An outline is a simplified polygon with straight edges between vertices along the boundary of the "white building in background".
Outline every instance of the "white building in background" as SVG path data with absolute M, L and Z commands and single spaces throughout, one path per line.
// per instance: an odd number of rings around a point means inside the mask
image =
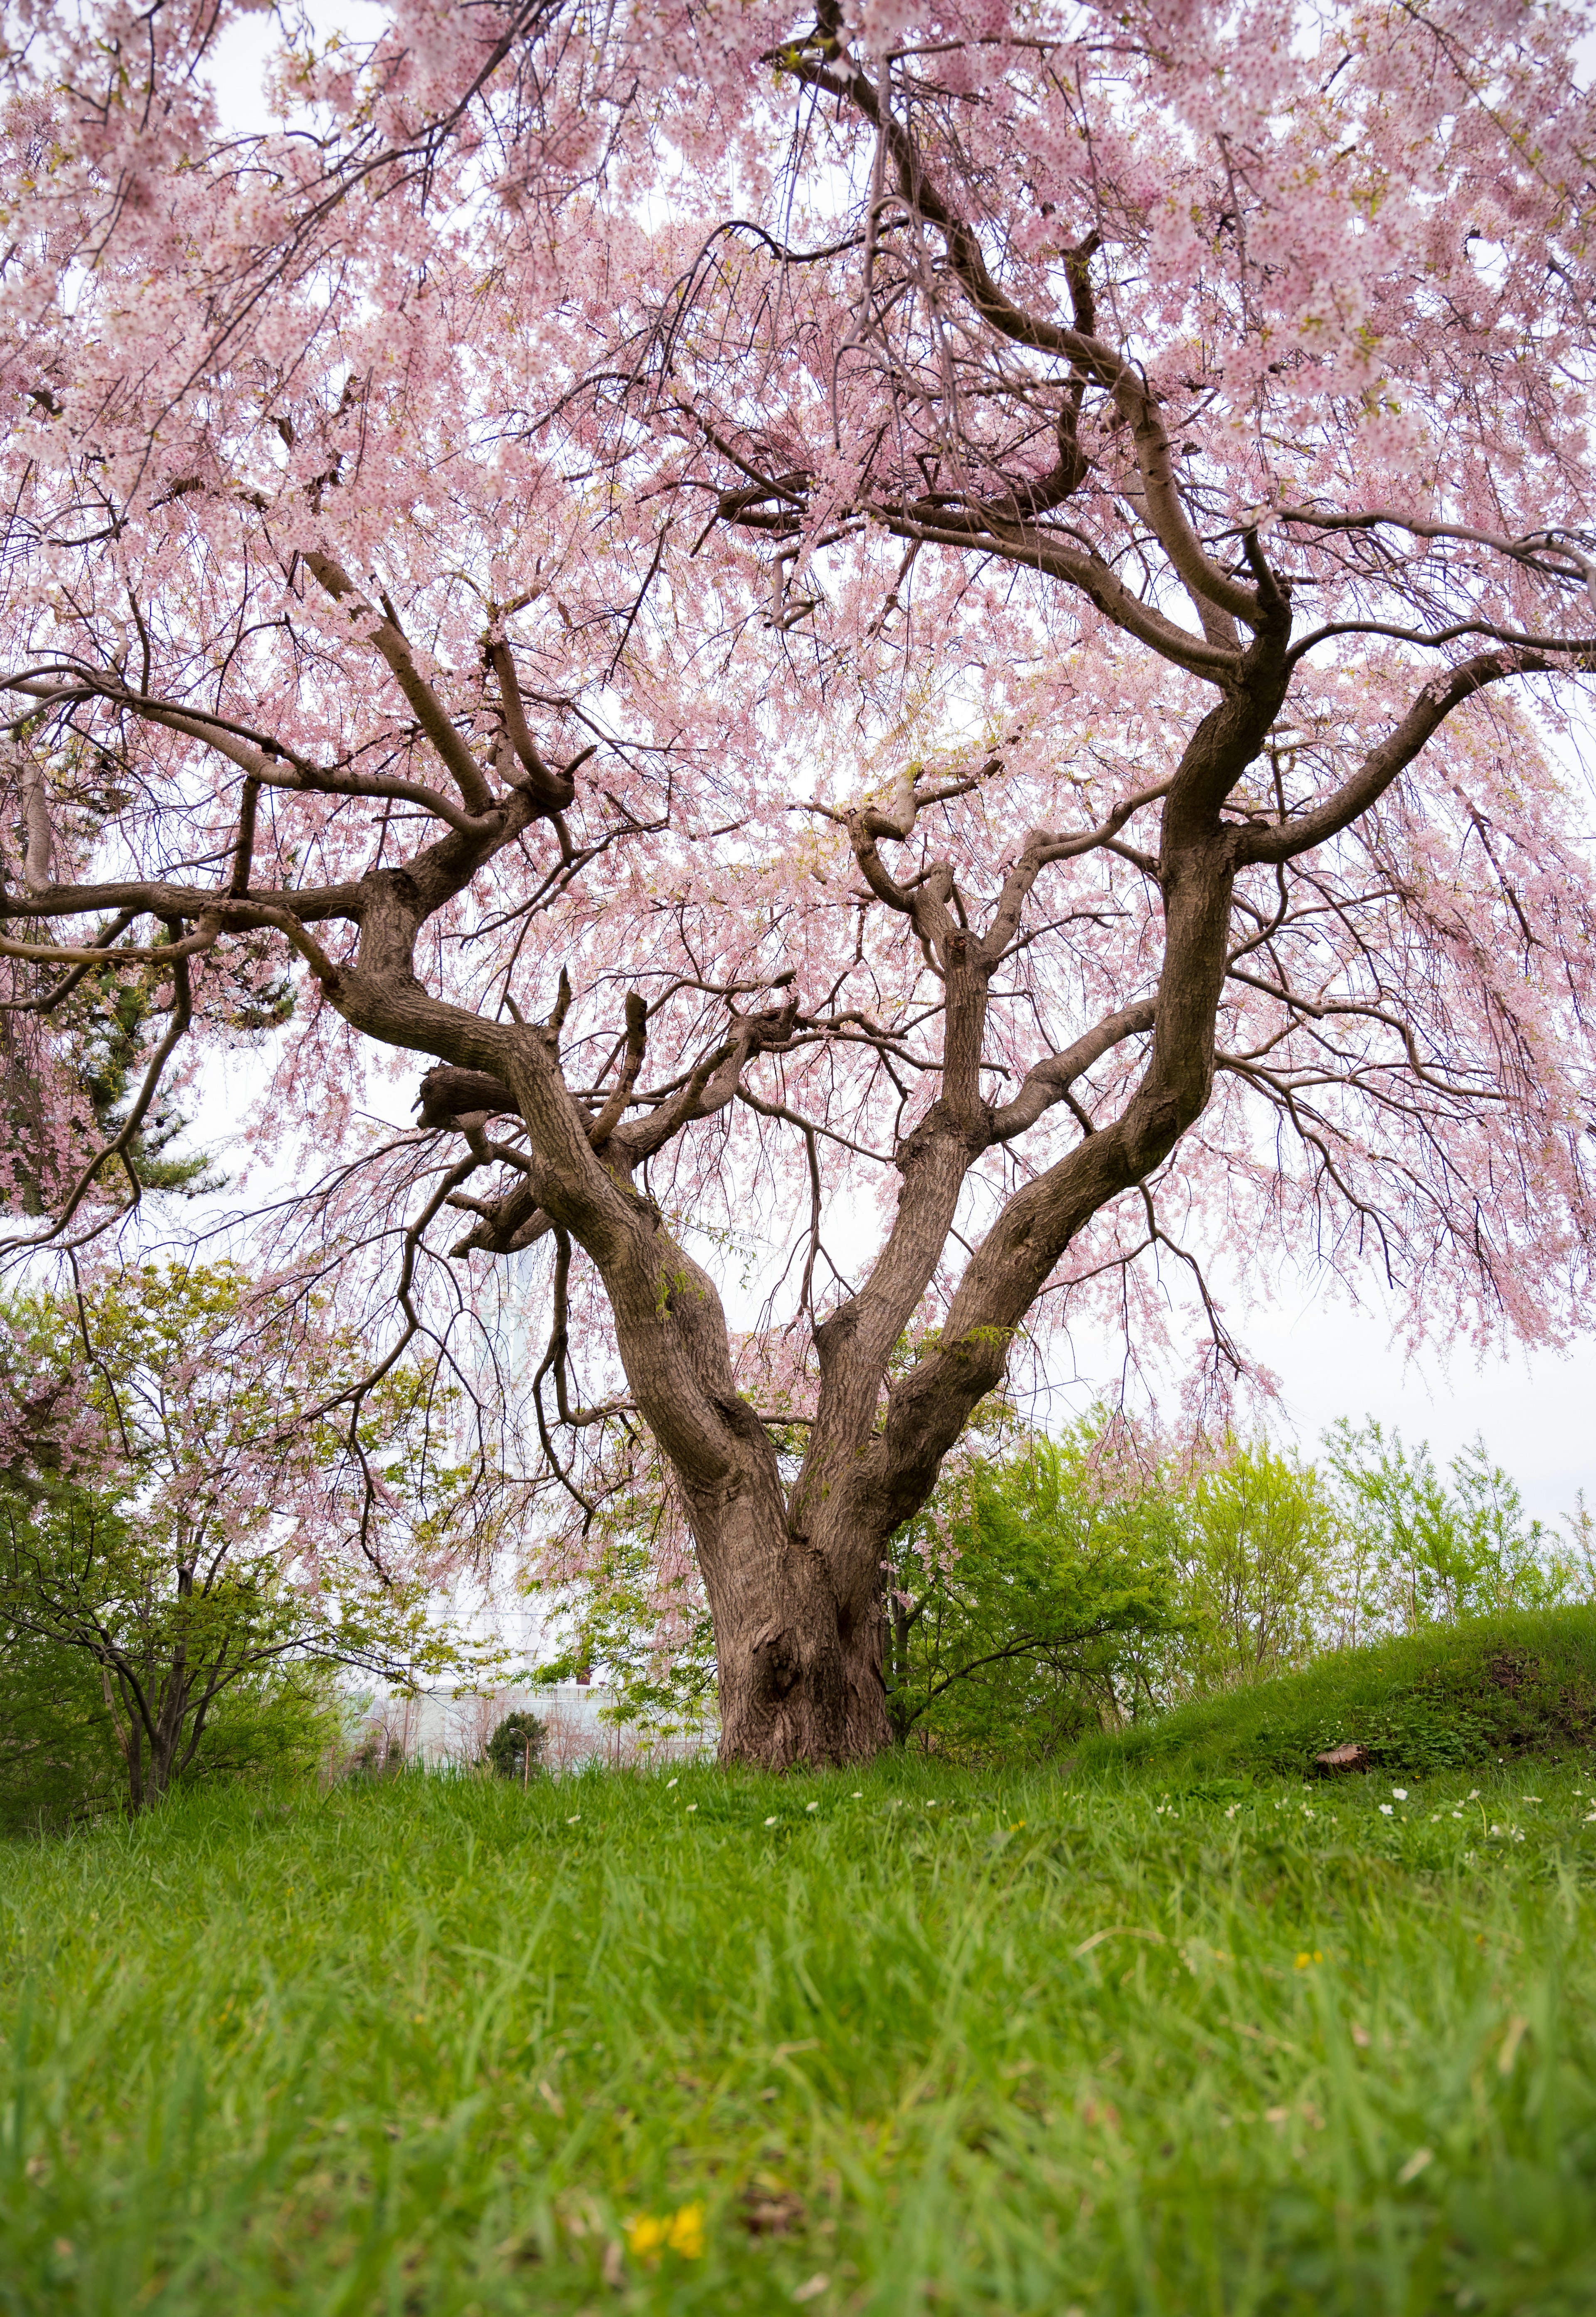
M 599 1762 L 614 1767 L 657 1759 L 693 1758 L 714 1751 L 715 1733 L 710 1728 L 679 1737 L 661 1738 L 604 1720 L 603 1710 L 615 1703 L 616 1693 L 606 1686 L 572 1682 L 512 1686 L 488 1693 L 436 1690 L 411 1696 L 391 1695 L 375 1700 L 367 1727 L 381 1736 L 384 1750 L 433 1767 L 468 1767 L 481 1761 L 493 1730 L 514 1712 L 532 1713 L 547 1731 L 543 1764 L 556 1774 Z

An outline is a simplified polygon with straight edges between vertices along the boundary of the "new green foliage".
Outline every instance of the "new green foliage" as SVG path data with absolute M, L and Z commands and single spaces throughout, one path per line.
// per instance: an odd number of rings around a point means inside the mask
M 1357 1428 L 1342 1419 L 1327 1435 L 1325 1466 L 1335 1493 L 1344 1548 L 1344 1585 L 1351 1639 L 1381 1628 L 1406 1631 L 1509 1609 L 1546 1607 L 1588 1586 L 1591 1573 L 1574 1552 L 1560 1549 L 1540 1521 L 1526 1519 L 1520 1490 L 1477 1439 L 1449 1463 L 1448 1485 L 1424 1441 L 1413 1448 L 1372 1418 Z
M 1184 1488 L 1174 1482 L 1173 1554 L 1182 1631 L 1168 1666 L 1166 1686 L 1201 1692 L 1268 1676 L 1304 1660 L 1324 1643 L 1333 1593 L 1338 1525 L 1335 1507 L 1314 1467 L 1261 1441 L 1227 1443 L 1225 1454 L 1198 1470 Z
M 67 1649 L 4 1619 L 0 1606 L 0 1834 L 53 1831 L 124 1806 L 129 1795 L 129 1768 L 100 1668 L 85 1651 Z M 306 1776 L 334 1750 L 341 1730 L 340 1704 L 327 1667 L 290 1659 L 246 1670 L 214 1696 L 192 1757 L 175 1776 L 187 1785 L 244 1777 L 254 1783 Z
M 887 1577 L 885 1669 L 890 1713 L 897 1736 L 967 1758 L 1048 1758 L 1117 1703 L 1118 1686 L 1137 1661 L 1132 1641 L 1169 1633 L 1175 1615 L 1173 1574 L 1179 1528 L 1177 1504 L 1155 1478 L 1099 1471 L 1094 1429 L 1080 1425 L 1057 1441 L 1039 1437 L 1004 1457 L 977 1460 L 937 1491 L 924 1515 L 895 1539 Z
M 324 1666 L 361 1665 L 395 1680 L 497 1661 L 497 1651 L 466 1650 L 433 1612 L 429 1579 L 434 1548 L 447 1541 L 459 1472 L 438 1453 L 448 1439 L 423 1375 L 396 1364 L 350 1415 L 352 1382 L 367 1365 L 363 1347 L 290 1295 L 263 1293 L 236 1266 L 128 1267 L 67 1295 L 19 1298 L 4 1310 L 0 1356 L 12 1454 L 0 1490 L 0 1694 L 26 1796 L 47 1770 L 57 1789 L 79 1779 L 78 1807 L 92 1808 L 103 1786 L 103 1731 L 115 1742 L 129 1804 L 139 1809 L 198 1765 L 210 1731 L 211 1763 L 282 1753 L 277 1739 L 245 1741 L 245 1729 L 299 1728 L 325 1711 Z M 26 1719 L 52 1659 L 60 1669 L 61 1707 L 44 1715 L 35 1743 Z M 218 1744 L 219 1713 L 233 1734 Z

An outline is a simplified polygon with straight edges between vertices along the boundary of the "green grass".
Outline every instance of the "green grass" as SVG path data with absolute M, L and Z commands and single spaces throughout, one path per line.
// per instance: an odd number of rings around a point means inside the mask
M 1065 2313 L 1585 2312 L 1596 2297 L 1595 1775 L 1568 1765 L 1434 1778 L 1395 1801 L 1387 1778 L 1261 1786 L 1236 1801 L 936 1771 L 900 1758 L 853 1777 L 596 1776 L 521 1789 L 421 1778 L 258 1808 L 242 1793 L 182 1799 L 140 1824 L 1 1852 L 0 2311 L 125 2317 L 127 2313 L 428 2313 L 744 2311 Z M 624 2224 L 687 2210 L 683 2250 L 634 2251 Z
M 1086 1742 L 1076 1758 L 1079 1775 L 1107 1783 L 1155 1779 L 1186 1785 L 1234 1776 L 1312 1776 L 1317 1752 L 1351 1741 L 1365 1746 L 1374 1767 L 1398 1776 L 1467 1770 L 1522 1758 L 1584 1760 L 1596 1742 L 1596 1607 L 1580 1607 L 1475 1621 L 1328 1657 L 1302 1673 L 1183 1708 L 1142 1728 Z

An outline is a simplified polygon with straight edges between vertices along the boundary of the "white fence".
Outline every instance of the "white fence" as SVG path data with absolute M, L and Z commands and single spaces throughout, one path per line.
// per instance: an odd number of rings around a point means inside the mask
M 716 1736 L 712 1729 L 666 1739 L 602 1720 L 602 1709 L 613 1704 L 615 1694 L 606 1686 L 569 1682 L 557 1685 L 506 1688 L 486 1694 L 438 1690 L 409 1697 L 396 1695 L 377 1700 L 368 1723 L 369 1735 L 378 1739 L 381 1752 L 436 1767 L 468 1767 L 482 1760 L 491 1733 L 508 1714 L 531 1713 L 546 1727 L 545 1767 L 557 1774 L 599 1761 L 616 1767 L 651 1760 L 692 1758 L 713 1752 Z

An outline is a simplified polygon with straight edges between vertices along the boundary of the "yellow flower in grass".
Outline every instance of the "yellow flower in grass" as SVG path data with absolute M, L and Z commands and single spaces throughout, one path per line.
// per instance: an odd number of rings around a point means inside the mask
M 695 2202 L 679 2208 L 675 2213 L 661 2216 L 645 2214 L 636 2216 L 624 2223 L 628 2245 L 633 2255 L 653 2263 L 667 2249 L 686 2259 L 701 2259 L 706 2250 L 703 2203 Z

